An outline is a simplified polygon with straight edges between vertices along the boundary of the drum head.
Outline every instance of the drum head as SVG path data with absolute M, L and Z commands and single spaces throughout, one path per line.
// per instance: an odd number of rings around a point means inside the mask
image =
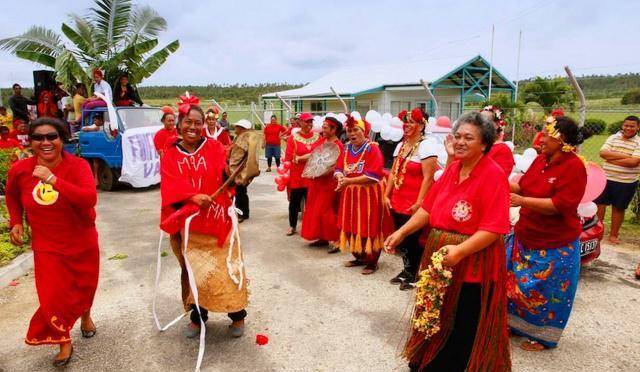
M 340 148 L 334 143 L 325 143 L 312 151 L 311 155 L 306 164 L 301 177 L 308 178 L 316 178 L 324 175 L 333 168 L 340 154 Z

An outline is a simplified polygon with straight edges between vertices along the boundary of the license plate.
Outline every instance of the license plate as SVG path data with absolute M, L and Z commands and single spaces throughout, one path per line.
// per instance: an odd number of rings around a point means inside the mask
M 596 248 L 598 244 L 598 240 L 597 239 L 593 239 L 583 242 L 582 241 L 580 246 L 581 250 L 581 256 L 583 256 L 592 253 Z

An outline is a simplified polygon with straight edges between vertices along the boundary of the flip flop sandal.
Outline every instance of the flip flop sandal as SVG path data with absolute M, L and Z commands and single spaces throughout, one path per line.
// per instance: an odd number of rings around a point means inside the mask
M 364 266 L 365 264 L 364 262 L 357 260 L 352 260 L 344 263 L 344 266 L 347 267 L 351 267 Z
M 528 340 L 523 342 L 520 346 L 520 348 L 526 351 L 538 352 L 541 351 L 545 350 L 546 348 L 545 346 L 536 341 L 530 340 Z
M 294 230 L 289 230 L 288 232 L 287 230 L 286 236 L 291 236 L 296 234 L 296 231 Z
M 367 265 L 362 271 L 361 275 L 370 275 L 377 271 L 377 266 Z

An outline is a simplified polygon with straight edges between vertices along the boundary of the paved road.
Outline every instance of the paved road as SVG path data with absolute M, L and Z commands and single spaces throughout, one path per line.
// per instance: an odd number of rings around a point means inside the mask
M 408 321 L 412 293 L 400 291 L 387 282 L 400 268 L 400 259 L 383 255 L 380 271 L 369 277 L 360 275 L 359 270 L 340 267 L 345 255 L 327 255 L 324 250 L 309 248 L 297 237 L 284 237 L 287 224 L 285 195 L 275 192 L 271 173 L 259 178 L 250 188 L 252 218 L 242 225 L 242 235 L 251 290 L 246 337 L 231 340 L 226 334 L 227 316 L 215 315 L 209 321 L 203 371 L 406 371 L 404 363 L 397 355 Z M 97 337 L 88 340 L 80 339 L 78 328 L 71 333 L 76 339 L 74 359 L 67 370 L 74 371 L 193 371 L 198 346 L 196 341 L 184 339 L 182 333 L 186 320 L 161 334 L 155 328 L 151 314 L 151 301 L 155 266 L 159 196 L 158 189 L 142 191 L 121 191 L 114 193 L 101 193 L 98 211 L 102 263 L 100 284 L 94 306 L 94 315 L 98 328 Z M 632 279 L 632 269 L 640 257 L 639 250 L 605 247 L 601 260 L 584 269 L 572 318 L 558 349 L 539 353 L 526 353 L 514 346 L 513 353 L 514 371 L 640 371 L 640 282 Z M 37 306 L 33 279 L 30 275 L 20 279 L 17 287 L 0 288 L 0 371 L 29 371 L 54 370 L 49 366 L 55 350 L 51 347 L 28 347 L 22 342 L 30 317 Z M 162 321 L 167 322 L 181 312 L 178 268 L 172 254 L 164 258 L 159 306 Z M 269 345 L 260 347 L 254 343 L 257 333 L 269 335 Z M 126 253 L 129 257 L 123 260 L 106 260 L 117 253 Z

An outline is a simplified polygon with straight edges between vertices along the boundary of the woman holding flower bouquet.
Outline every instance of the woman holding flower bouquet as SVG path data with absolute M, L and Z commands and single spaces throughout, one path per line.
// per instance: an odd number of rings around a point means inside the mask
M 511 370 L 510 349 L 507 329 L 505 279 L 505 253 L 501 235 L 509 232 L 509 186 L 501 168 L 486 155 L 490 150 L 496 135 L 494 126 L 478 113 L 472 112 L 460 117 L 453 129 L 454 160 L 431 188 L 421 207 L 411 219 L 385 241 L 385 249 L 391 251 L 407 237 L 427 225 L 430 230 L 421 263 L 411 333 L 403 352 L 413 371 L 507 371 Z M 435 290 L 441 296 L 434 296 Z

